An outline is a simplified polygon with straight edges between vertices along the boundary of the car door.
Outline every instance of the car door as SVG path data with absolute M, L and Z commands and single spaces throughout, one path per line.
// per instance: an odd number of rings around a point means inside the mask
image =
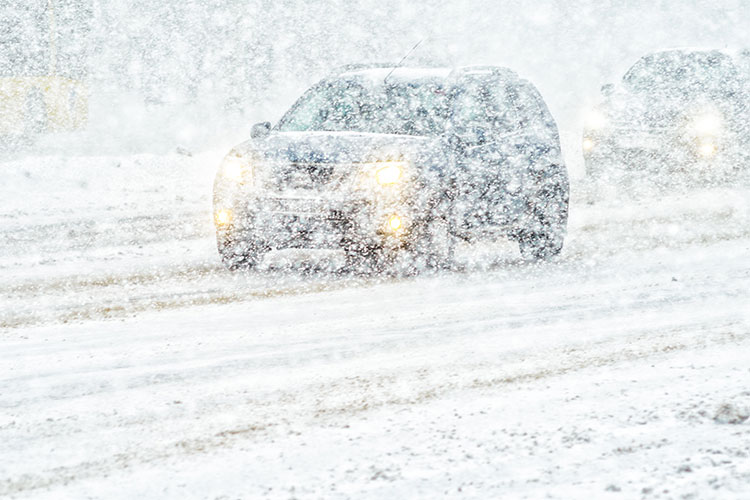
M 518 107 L 516 87 L 493 75 L 466 80 L 459 86 L 453 101 L 452 127 L 460 147 L 455 148 L 457 169 L 463 194 L 459 207 L 467 228 L 483 230 L 493 226 L 506 225 L 512 214 L 509 206 L 514 204 L 509 189 L 515 189 L 516 172 L 507 169 L 508 158 L 516 154 L 516 144 L 523 135 L 523 116 Z

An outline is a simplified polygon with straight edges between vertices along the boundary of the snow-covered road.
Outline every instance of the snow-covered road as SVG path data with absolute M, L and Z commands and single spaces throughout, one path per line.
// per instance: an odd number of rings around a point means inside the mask
M 259 274 L 231 275 L 217 265 L 211 238 L 208 192 L 214 156 L 80 159 L 74 172 L 82 178 L 62 179 L 39 159 L 11 162 L 0 225 L 4 243 L 0 257 L 0 497 L 37 498 L 368 498 L 501 497 L 744 498 L 750 487 L 750 192 L 740 187 L 690 191 L 633 200 L 591 200 L 581 187 L 574 195 L 568 244 L 560 260 L 540 266 L 522 263 L 512 245 L 462 249 L 463 271 L 405 279 L 359 279 L 322 272 L 309 275 L 287 266 L 283 255 Z M 105 177 L 124 161 L 135 176 Z M 58 200 L 49 185 L 67 182 Z M 159 164 L 160 176 L 149 174 L 149 166 Z

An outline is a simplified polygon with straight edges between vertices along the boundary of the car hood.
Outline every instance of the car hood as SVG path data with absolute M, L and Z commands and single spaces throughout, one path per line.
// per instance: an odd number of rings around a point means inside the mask
M 333 163 L 337 164 L 354 163 L 394 158 L 404 158 L 419 163 L 427 161 L 437 161 L 435 154 L 443 148 L 438 147 L 442 141 L 435 137 L 346 132 L 279 132 L 273 131 L 268 137 L 252 139 L 234 148 L 235 152 L 242 156 L 254 156 L 260 160 L 272 163 Z

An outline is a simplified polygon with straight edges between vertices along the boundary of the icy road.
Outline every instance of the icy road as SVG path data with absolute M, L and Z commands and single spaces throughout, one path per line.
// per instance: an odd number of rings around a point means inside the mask
M 308 255 L 308 268 L 289 264 L 300 255 L 273 255 L 260 273 L 232 276 L 218 266 L 210 224 L 210 182 L 218 157 L 209 155 L 27 159 L 4 162 L 0 210 L 0 497 L 21 498 L 480 498 L 748 498 L 750 484 L 750 190 L 740 187 L 648 193 L 635 200 L 591 196 L 575 183 L 568 242 L 560 259 L 540 266 L 521 262 L 513 245 L 462 249 L 460 271 L 412 278 L 358 278 L 329 272 L 336 257 Z

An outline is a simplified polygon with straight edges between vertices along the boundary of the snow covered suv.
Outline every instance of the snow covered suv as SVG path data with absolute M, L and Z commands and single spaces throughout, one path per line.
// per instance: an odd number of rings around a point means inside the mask
M 450 263 L 455 240 L 506 236 L 518 240 L 522 254 L 531 259 L 545 259 L 560 252 L 566 229 L 568 206 L 568 174 L 562 159 L 557 127 L 536 87 L 506 68 L 472 67 L 458 69 L 410 68 L 373 65 L 348 67 L 308 89 L 273 128 L 269 122 L 254 125 L 250 140 L 233 148 L 220 165 L 214 184 L 214 213 L 219 254 L 228 268 L 253 267 L 268 250 L 287 248 L 322 248 L 343 249 L 349 265 L 383 271 L 404 255 L 412 268 Z
M 689 178 L 701 178 L 728 174 L 747 165 L 748 138 L 750 134 L 747 128 L 748 105 L 747 84 L 730 53 L 717 50 L 685 50 L 673 49 L 648 54 L 637 61 L 625 74 L 619 87 L 609 83 L 601 88 L 605 99 L 589 113 L 585 120 L 582 147 L 588 173 L 594 176 L 615 175 L 625 172 L 644 171 L 651 173 L 682 174 Z

